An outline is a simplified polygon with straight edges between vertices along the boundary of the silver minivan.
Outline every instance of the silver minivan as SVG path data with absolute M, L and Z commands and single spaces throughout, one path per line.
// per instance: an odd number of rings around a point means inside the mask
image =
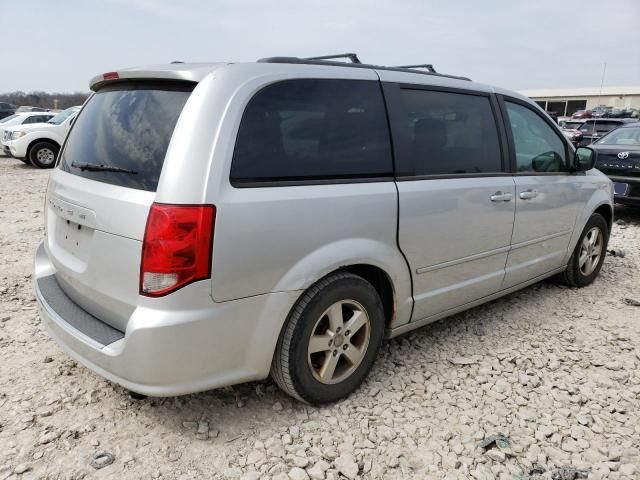
M 75 359 L 106 378 L 140 394 L 160 396 L 178 395 L 271 377 L 290 395 L 309 403 L 333 402 L 355 390 L 371 369 L 383 338 L 393 337 L 553 276 L 576 288 L 591 284 L 604 261 L 613 214 L 611 182 L 593 167 L 596 153 L 587 148 L 575 149 L 548 116 L 533 102 L 515 93 L 426 69 L 366 65 L 355 62 L 277 57 L 251 63 L 175 64 L 105 73 L 91 80 L 92 95 L 80 111 L 61 151 L 46 191 L 46 234 L 35 255 L 35 289 L 42 316 L 54 339 Z

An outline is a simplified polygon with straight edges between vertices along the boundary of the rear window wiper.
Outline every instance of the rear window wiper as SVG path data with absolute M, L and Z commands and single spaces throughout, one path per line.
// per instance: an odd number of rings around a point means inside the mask
M 127 173 L 132 174 L 136 174 L 139 172 L 131 170 L 115 166 L 103 165 L 94 164 L 82 162 L 72 162 L 71 165 L 72 167 L 80 169 L 82 171 L 105 171 Z

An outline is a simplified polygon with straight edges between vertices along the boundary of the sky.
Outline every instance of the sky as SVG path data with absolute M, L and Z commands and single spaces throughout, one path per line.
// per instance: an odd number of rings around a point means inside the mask
M 640 0 L 366 0 L 179 0 L 0 0 L 3 24 L 0 71 L 0 92 L 42 90 L 52 92 L 88 91 L 89 79 L 98 74 L 127 67 L 182 61 L 250 61 L 269 56 L 308 56 L 355 51 L 363 62 L 384 65 L 431 63 L 441 72 L 467 76 L 477 81 L 511 89 L 588 87 L 599 86 L 606 62 L 605 86 L 640 85 Z

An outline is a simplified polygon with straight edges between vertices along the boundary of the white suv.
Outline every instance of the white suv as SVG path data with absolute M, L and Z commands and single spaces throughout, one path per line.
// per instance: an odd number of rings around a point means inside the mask
M 45 123 L 55 116 L 55 113 L 45 112 L 18 112 L 10 116 L 2 119 L 0 119 L 0 144 L 2 143 L 5 137 L 5 130 L 9 127 L 24 125 L 29 125 L 37 123 Z M 7 148 L 2 144 L 0 151 L 6 155 L 10 155 L 8 146 Z
M 38 123 L 31 125 L 17 125 L 6 129 L 2 140 L 4 152 L 14 157 L 41 168 L 52 168 L 74 117 L 81 108 L 75 105 L 59 113 L 45 123 Z

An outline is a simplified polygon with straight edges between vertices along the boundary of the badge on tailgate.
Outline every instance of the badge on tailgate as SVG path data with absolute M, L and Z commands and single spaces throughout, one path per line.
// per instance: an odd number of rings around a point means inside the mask
M 59 217 L 90 228 L 96 228 L 96 219 L 95 212 L 87 208 L 76 205 L 56 197 L 50 194 L 48 201 L 50 207 Z

